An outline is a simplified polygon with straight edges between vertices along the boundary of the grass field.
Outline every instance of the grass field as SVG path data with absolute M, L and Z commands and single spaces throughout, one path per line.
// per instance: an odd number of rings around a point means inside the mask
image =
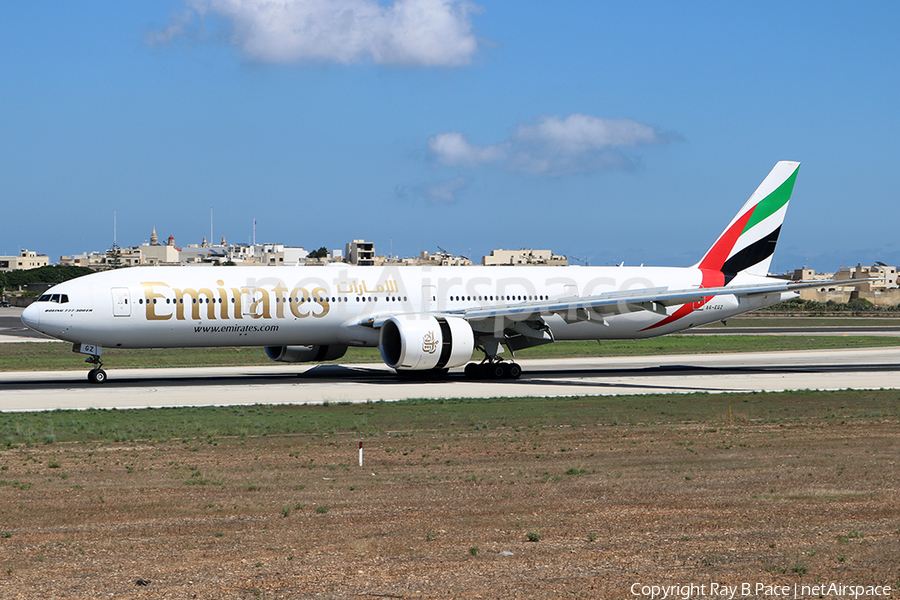
M 0 414 L 0 597 L 5 598 L 438 598 L 635 599 L 630 586 L 725 583 L 885 585 L 900 585 L 900 484 L 899 391 L 845 392 L 420 401 L 352 405 L 47 412 Z M 365 468 L 357 467 L 357 442 L 365 444 Z
M 615 426 L 620 424 L 665 425 L 692 423 L 714 426 L 729 425 L 729 406 L 732 424 L 766 423 L 791 424 L 852 422 L 857 419 L 898 419 L 900 415 L 900 391 L 802 392 L 730 394 L 725 397 L 715 394 L 643 395 L 607 397 L 480 399 L 423 399 L 386 403 L 279 406 L 168 408 L 131 410 L 60 410 L 44 412 L 0 413 L 0 441 L 6 446 L 63 442 L 120 442 L 186 440 L 213 440 L 223 437 L 246 437 L 295 434 L 354 434 L 365 438 L 405 431 L 475 431 L 503 428 Z

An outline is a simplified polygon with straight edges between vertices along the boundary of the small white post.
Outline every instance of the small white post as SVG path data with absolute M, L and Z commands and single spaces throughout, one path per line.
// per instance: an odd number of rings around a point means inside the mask
M 360 440 L 359 445 L 359 466 L 362 467 L 363 465 L 363 444 Z

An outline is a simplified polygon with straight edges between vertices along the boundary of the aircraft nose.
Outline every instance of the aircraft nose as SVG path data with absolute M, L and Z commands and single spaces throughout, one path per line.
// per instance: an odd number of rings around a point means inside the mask
M 38 330 L 40 323 L 40 311 L 38 307 L 32 304 L 25 308 L 21 315 L 21 319 L 24 324 L 31 329 Z

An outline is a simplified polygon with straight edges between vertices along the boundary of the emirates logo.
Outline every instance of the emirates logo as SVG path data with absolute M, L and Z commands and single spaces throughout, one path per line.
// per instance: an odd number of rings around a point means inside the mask
M 423 338 L 422 348 L 425 353 L 431 354 L 435 353 L 439 342 L 435 336 L 433 331 L 428 331 Z

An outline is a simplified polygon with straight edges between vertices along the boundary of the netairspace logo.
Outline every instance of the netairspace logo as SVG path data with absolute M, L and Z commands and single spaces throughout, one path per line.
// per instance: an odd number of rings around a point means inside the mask
M 792 585 L 778 585 L 742 582 L 735 584 L 708 583 L 708 584 L 658 585 L 635 583 L 630 588 L 631 595 L 652 600 L 701 600 L 705 599 L 732 600 L 748 597 L 789 599 L 798 600 L 802 598 L 826 596 L 836 598 L 848 598 L 853 599 L 887 597 L 892 594 L 892 587 L 884 585 L 846 585 L 838 583 L 807 585 L 796 583 Z

